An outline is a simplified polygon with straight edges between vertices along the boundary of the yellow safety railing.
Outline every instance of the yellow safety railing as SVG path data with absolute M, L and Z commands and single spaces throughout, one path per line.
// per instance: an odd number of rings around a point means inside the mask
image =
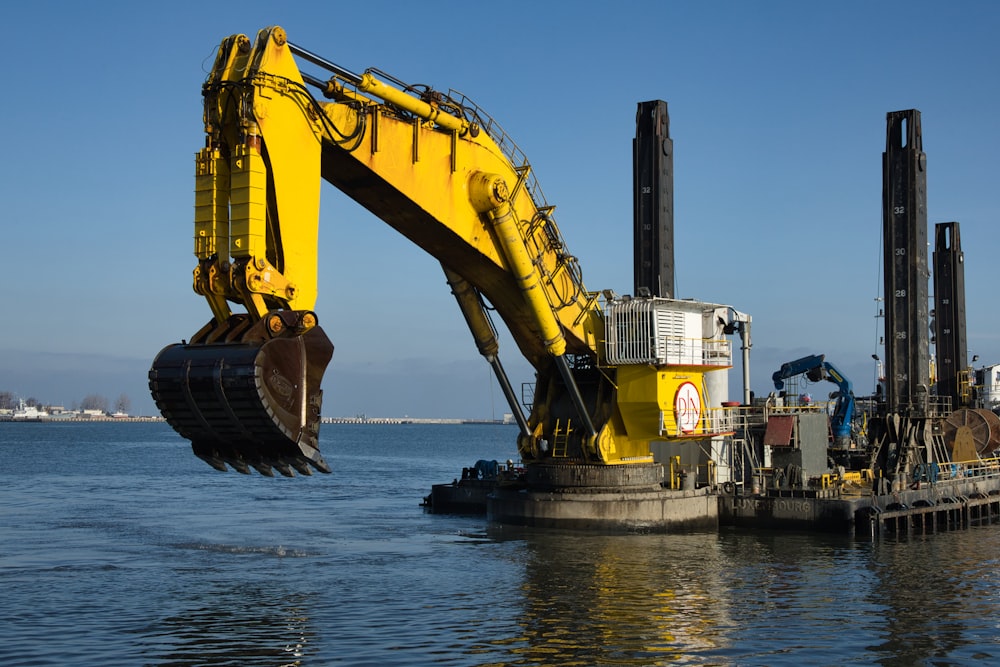
M 1000 457 L 991 457 L 991 458 L 969 461 L 938 463 L 938 480 L 959 479 L 973 477 L 995 477 L 1000 476 Z

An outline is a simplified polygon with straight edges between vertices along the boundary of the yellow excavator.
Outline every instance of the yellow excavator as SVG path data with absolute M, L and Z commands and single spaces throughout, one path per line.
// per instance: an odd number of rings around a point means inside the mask
M 725 391 L 711 391 L 712 378 L 731 366 L 729 307 L 665 298 L 619 296 L 585 289 L 577 260 L 569 252 L 525 156 L 491 117 L 461 94 L 405 84 L 374 69 L 358 75 L 290 42 L 280 26 L 261 30 L 254 41 L 241 34 L 224 39 L 203 88 L 205 145 L 196 155 L 193 291 L 206 298 L 213 318 L 187 341 L 164 348 L 153 362 L 148 381 L 157 406 L 174 429 L 192 442 L 194 453 L 216 468 L 287 474 L 331 471 L 318 449 L 323 375 L 334 351 L 314 311 L 317 294 L 317 234 L 321 179 L 329 182 L 438 260 L 478 347 L 493 367 L 519 427 L 518 450 L 525 463 L 592 467 L 639 466 L 654 463 L 649 441 L 705 439 L 726 430 L 714 417 Z M 526 416 L 499 360 L 492 311 L 500 317 L 537 375 Z M 323 78 L 301 71 L 300 64 L 324 71 Z

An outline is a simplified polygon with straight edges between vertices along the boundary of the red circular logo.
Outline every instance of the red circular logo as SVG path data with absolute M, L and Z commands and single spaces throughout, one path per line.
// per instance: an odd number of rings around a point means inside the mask
M 678 387 L 674 401 L 676 423 L 682 432 L 689 433 L 695 430 L 700 423 L 701 409 L 701 400 L 696 386 L 690 382 L 685 382 Z

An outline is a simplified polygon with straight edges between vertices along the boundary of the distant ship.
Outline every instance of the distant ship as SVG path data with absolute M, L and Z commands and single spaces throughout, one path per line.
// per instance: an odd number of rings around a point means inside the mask
M 25 405 L 24 401 L 20 399 L 18 408 L 11 414 L 11 419 L 17 421 L 40 421 L 49 418 L 49 413 L 43 410 L 39 410 L 36 406 L 29 406 Z

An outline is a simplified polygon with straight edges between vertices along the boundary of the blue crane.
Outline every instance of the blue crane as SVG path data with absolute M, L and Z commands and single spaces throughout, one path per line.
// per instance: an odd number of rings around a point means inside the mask
M 836 397 L 834 412 L 831 418 L 831 426 L 835 445 L 842 447 L 849 447 L 851 436 L 851 423 L 855 408 L 855 401 L 852 382 L 830 363 L 825 361 L 824 355 L 810 355 L 784 364 L 771 375 L 776 390 L 782 390 L 786 379 L 803 374 L 812 382 L 827 380 L 836 384 L 839 390 L 830 397 Z

